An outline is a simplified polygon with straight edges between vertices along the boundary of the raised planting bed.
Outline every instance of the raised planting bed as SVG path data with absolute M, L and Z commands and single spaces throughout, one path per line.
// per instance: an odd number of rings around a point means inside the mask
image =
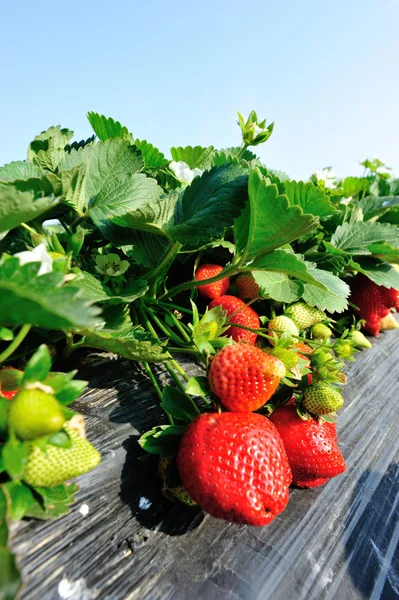
M 338 422 L 340 446 L 347 462 L 347 471 L 321 487 L 310 490 L 292 489 L 287 509 L 267 527 L 261 528 L 231 524 L 206 516 L 198 509 L 171 502 L 161 495 L 156 470 L 137 462 L 139 435 L 163 419 L 150 383 L 129 361 L 101 361 L 80 374 L 90 380 L 90 387 L 74 405 L 75 410 L 85 415 L 89 437 L 104 457 L 99 467 L 77 479 L 80 489 L 71 513 L 56 522 L 23 521 L 12 527 L 11 546 L 18 556 L 25 586 L 21 595 L 22 600 L 53 600 L 57 598 L 131 600 L 185 600 L 189 598 L 228 600 L 238 598 L 242 600 L 348 598 L 396 598 L 398 593 L 399 556 L 396 550 L 399 532 L 398 482 L 399 437 L 398 386 L 399 340 L 395 332 L 388 332 L 376 340 L 372 349 L 363 353 L 350 368 L 345 393 L 346 406 Z

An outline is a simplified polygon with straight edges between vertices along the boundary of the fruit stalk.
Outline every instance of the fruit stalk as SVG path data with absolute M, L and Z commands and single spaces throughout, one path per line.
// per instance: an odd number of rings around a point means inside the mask
M 17 335 L 14 339 L 9 345 L 0 355 L 0 364 L 6 361 L 21 344 L 28 334 L 32 326 L 29 324 L 24 324 L 21 328 Z

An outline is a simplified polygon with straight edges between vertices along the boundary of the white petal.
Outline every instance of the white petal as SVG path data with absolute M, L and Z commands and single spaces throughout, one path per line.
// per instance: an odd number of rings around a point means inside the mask
M 198 169 L 191 170 L 187 164 L 183 161 L 172 161 L 169 165 L 169 167 L 174 173 L 177 179 L 183 183 L 187 184 L 192 182 L 193 178 L 197 175 L 203 174 L 201 173 L 203 172 Z
M 47 252 L 44 244 L 42 243 L 31 251 L 27 251 L 18 253 L 14 255 L 18 258 L 21 266 L 30 263 L 36 262 L 40 262 L 41 265 L 37 275 L 42 275 L 47 273 L 52 272 L 52 259 Z
M 336 187 L 336 186 L 332 180 L 328 179 L 326 180 L 325 181 L 325 188 L 330 189 L 335 189 Z

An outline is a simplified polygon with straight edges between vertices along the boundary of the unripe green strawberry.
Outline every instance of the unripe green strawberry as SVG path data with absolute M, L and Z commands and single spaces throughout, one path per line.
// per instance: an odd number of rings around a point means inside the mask
M 44 451 L 37 446 L 32 444 L 23 472 L 22 477 L 23 481 L 33 486 L 46 487 L 51 487 L 59 485 L 69 480 L 89 471 L 98 465 L 101 458 L 100 454 L 92 444 L 67 424 L 63 427 L 69 435 L 72 443 L 71 448 L 64 448 L 48 444 Z
M 351 332 L 348 335 L 348 340 L 350 340 L 356 348 L 362 348 L 367 349 L 372 348 L 372 344 L 371 343 L 365 336 L 362 332 L 356 330 Z
M 332 335 L 332 330 L 327 326 L 322 323 L 317 323 L 311 327 L 311 332 L 313 339 L 320 340 L 328 340 Z
M 208 335 L 208 339 L 213 339 L 217 337 L 218 328 L 218 324 L 214 321 L 206 323 L 200 323 L 197 325 L 195 327 L 194 333 L 197 338 L 203 335 Z
M 272 351 L 274 356 L 276 356 L 284 365 L 287 371 L 294 367 L 298 364 L 300 358 L 298 354 L 295 350 L 283 349 L 284 348 L 279 348 Z
M 293 320 L 300 330 L 306 329 L 314 325 L 323 321 L 327 318 L 326 314 L 314 307 L 312 307 L 307 304 L 303 302 L 298 302 L 288 307 L 285 314 Z
M 336 357 L 344 360 L 349 359 L 356 351 L 351 343 L 347 339 L 343 339 L 339 338 L 334 344 L 333 349 Z
M 54 260 L 61 258 L 65 259 L 66 257 L 66 255 L 59 252 L 50 251 L 49 253 L 48 251 L 49 256 Z
M 281 338 L 281 333 L 288 332 L 292 334 L 295 337 L 299 335 L 299 332 L 297 327 L 293 320 L 287 316 L 281 315 L 269 321 L 268 326 L 269 335 L 277 339 Z M 275 342 L 270 340 L 270 343 L 274 346 Z
M 163 485 L 169 493 L 181 502 L 189 506 L 196 506 L 197 504 L 190 496 L 187 491 L 183 484 L 171 488 L 166 486 L 166 481 L 165 477 L 167 469 L 173 458 L 170 457 L 161 457 L 159 461 L 158 469 Z
M 304 394 L 303 405 L 307 411 L 316 416 L 320 416 L 334 412 L 340 409 L 343 405 L 344 401 L 342 396 L 336 389 L 326 382 L 319 382 L 313 384 L 306 389 Z
M 22 389 L 15 397 L 10 404 L 9 415 L 9 423 L 13 428 L 17 437 L 23 440 L 33 440 L 43 436 L 57 432 L 61 429 L 65 421 L 65 417 L 60 404 L 54 396 L 39 389 Z
M 380 324 L 380 331 L 385 331 L 397 329 L 399 328 L 399 324 L 396 320 L 392 313 L 389 313 L 389 314 L 382 318 L 381 317 Z

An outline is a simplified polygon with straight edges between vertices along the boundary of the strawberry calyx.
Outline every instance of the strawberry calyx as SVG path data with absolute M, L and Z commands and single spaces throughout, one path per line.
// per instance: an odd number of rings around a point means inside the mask
M 23 377 L 24 373 L 20 370 L 13 367 L 4 367 L 0 369 L 0 395 L 10 400 L 17 394 L 21 387 Z

